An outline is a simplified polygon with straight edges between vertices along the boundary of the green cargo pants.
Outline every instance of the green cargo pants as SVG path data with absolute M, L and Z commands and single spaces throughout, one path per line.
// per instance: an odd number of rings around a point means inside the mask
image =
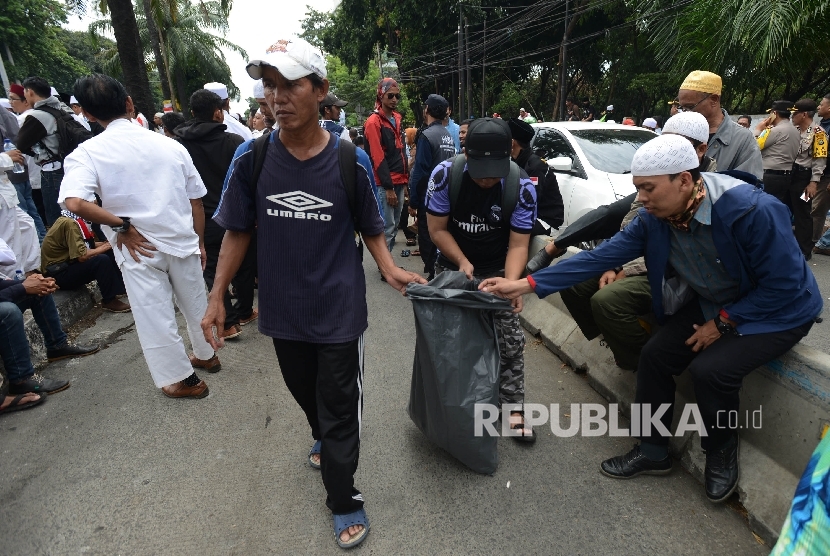
M 620 368 L 636 371 L 641 349 L 651 336 L 641 325 L 638 317 L 652 312 L 651 291 L 646 275 L 625 278 L 599 289 L 599 277 L 588 280 L 560 292 L 563 301 L 588 341 L 602 334 Z

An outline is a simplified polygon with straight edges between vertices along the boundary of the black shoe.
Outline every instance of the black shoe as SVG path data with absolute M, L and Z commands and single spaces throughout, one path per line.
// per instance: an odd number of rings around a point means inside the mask
M 69 387 L 69 381 L 61 380 L 49 379 L 35 373 L 26 380 L 20 383 L 11 383 L 9 386 L 9 393 L 13 395 L 28 393 L 30 392 L 51 394 L 62 391 Z
M 49 362 L 51 362 L 66 358 L 86 356 L 94 353 L 100 350 L 100 346 L 96 345 L 85 346 L 73 344 L 67 341 L 62 347 L 51 350 L 47 350 L 47 358 Z
M 736 434 L 725 447 L 719 450 L 707 450 L 706 458 L 705 479 L 706 495 L 710 501 L 717 503 L 725 501 L 736 489 L 739 477 L 739 438 Z
M 608 459 L 601 463 L 601 472 L 607 476 L 619 479 L 627 479 L 642 474 L 664 475 L 669 473 L 672 469 L 673 463 L 671 457 L 667 455 L 663 460 L 656 461 L 648 459 L 641 451 L 639 443 L 631 451 L 626 454 Z
M 525 269 L 525 275 L 529 275 L 548 267 L 552 263 L 554 256 L 547 253 L 546 249 L 543 248 L 527 262 Z

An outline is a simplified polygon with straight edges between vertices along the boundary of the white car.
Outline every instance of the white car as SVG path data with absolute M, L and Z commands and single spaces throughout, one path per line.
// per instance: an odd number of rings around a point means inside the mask
M 656 137 L 655 133 L 643 128 L 618 124 L 587 122 L 547 122 L 532 124 L 536 132 L 531 144 L 531 150 L 544 159 L 556 174 L 564 206 L 564 228 L 594 208 L 612 203 L 629 195 L 635 191 L 630 173 L 631 163 L 635 151 L 644 143 Z

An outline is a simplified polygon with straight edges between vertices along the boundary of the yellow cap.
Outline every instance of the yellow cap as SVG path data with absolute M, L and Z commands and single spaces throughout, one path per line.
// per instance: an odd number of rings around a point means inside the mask
M 722 80 L 720 76 L 716 74 L 707 71 L 695 70 L 688 75 L 680 87 L 681 90 L 690 90 L 712 94 L 721 94 L 722 90 Z

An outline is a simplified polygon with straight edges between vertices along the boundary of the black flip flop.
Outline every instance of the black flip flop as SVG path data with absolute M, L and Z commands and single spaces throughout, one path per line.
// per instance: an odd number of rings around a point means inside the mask
M 8 413 L 26 409 L 33 407 L 45 401 L 47 396 L 44 394 L 40 394 L 38 399 L 30 402 L 20 403 L 22 399 L 31 393 L 23 393 L 25 394 L 16 395 L 11 402 L 6 408 L 0 409 L 0 414 Z
M 402 250 L 400 256 L 406 258 L 404 257 L 409 257 L 411 253 L 410 250 Z

